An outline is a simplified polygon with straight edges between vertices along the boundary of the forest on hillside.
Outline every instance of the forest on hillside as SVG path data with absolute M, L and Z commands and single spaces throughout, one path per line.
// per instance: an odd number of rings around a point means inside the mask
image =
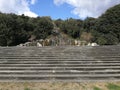
M 102 15 L 98 18 L 97 19 L 95 18 L 89 17 L 84 20 L 70 18 L 66 20 L 59 19 L 57 20 L 53 20 L 49 17 L 43 17 L 31 18 L 23 15 L 19 15 L 11 14 L 0 13 L 0 46 L 15 46 L 21 44 L 19 43 L 24 43 L 29 41 L 32 37 L 34 40 L 45 39 L 51 35 L 55 27 L 60 28 L 60 31 L 73 38 L 73 39 L 77 39 L 82 40 L 89 42 L 95 42 L 99 44 L 100 45 L 116 45 L 120 43 L 120 4 L 109 9 Z

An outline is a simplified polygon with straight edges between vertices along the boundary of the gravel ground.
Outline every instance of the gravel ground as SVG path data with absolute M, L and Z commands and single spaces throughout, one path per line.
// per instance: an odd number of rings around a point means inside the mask
M 35 82 L 37 83 L 29 82 L 22 83 L 14 82 L 13 83 L 11 82 L 6 83 L 8 82 L 1 82 L 0 85 L 0 90 L 98 90 L 93 88 L 96 87 L 100 88 L 100 90 L 110 90 L 106 87 L 109 83 L 113 83 L 112 84 L 120 86 L 120 82 L 92 82 L 90 83 L 91 82 L 86 83 L 88 82 L 80 83 L 65 83 L 61 82 L 55 83 L 49 83 L 51 82 L 47 83 L 41 83 Z

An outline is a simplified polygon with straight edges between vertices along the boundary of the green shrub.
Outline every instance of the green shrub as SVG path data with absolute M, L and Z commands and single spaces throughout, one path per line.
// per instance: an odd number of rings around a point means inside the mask
M 111 83 L 107 85 L 107 88 L 110 90 L 120 90 L 120 86 L 113 84 L 112 85 Z
M 30 90 L 32 89 L 26 88 L 23 90 Z
M 96 87 L 95 86 L 93 90 L 102 90 L 100 88 Z

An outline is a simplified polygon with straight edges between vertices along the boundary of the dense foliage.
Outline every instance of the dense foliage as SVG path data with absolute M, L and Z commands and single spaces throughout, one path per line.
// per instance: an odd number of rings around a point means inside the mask
M 4 14 L 0 13 L 0 46 L 13 46 L 18 45 L 18 44 L 27 42 L 31 36 L 32 36 L 36 37 L 33 39 L 43 39 L 47 37 L 47 36 L 51 34 L 53 27 L 52 21 L 50 17 L 46 17 L 30 18 L 28 17 L 23 15 L 19 16 L 18 16 L 14 14 Z
M 84 21 L 80 20 L 76 20 L 71 18 L 69 19 L 68 19 L 64 21 L 59 19 L 55 21 L 55 25 L 56 24 L 58 28 L 59 26 L 61 30 L 65 33 L 74 38 L 76 38 L 80 37 L 81 31 L 82 27 L 81 29 L 82 23 Z
M 91 42 L 95 42 L 99 44 L 100 45 L 115 45 L 120 43 L 120 5 L 117 5 L 109 9 L 100 17 L 96 19 L 94 18 L 89 17 L 84 20 L 84 21 L 72 19 L 64 20 L 63 21 L 59 19 L 55 22 L 58 27 L 60 27 L 63 32 L 73 37 L 74 38 L 79 38 L 79 39 Z
M 120 42 L 120 5 L 117 5 L 107 10 L 103 15 L 96 19 L 94 18 L 89 17 L 84 20 L 85 21 L 78 19 L 72 19 L 72 18 L 65 20 L 57 19 L 59 20 L 51 20 L 51 18 L 49 17 L 43 17 L 31 18 L 23 15 L 19 16 L 14 14 L 6 14 L 0 13 L 0 46 L 13 46 L 18 45 L 18 44 L 27 42 L 29 40 L 36 39 L 34 40 L 40 39 L 44 39 L 51 35 L 52 31 L 55 27 L 60 28 L 61 31 L 70 36 L 73 38 L 87 41 L 88 42 L 96 42 L 101 45 L 110 45 L 119 44 Z
M 98 32 L 96 36 L 96 42 L 100 44 L 106 45 L 117 44 L 120 42 L 120 5 L 116 5 L 118 6 L 113 7 L 106 11 L 107 12 L 100 17 L 99 18 L 97 21 L 96 25 L 95 26 L 96 29 L 94 29 Z

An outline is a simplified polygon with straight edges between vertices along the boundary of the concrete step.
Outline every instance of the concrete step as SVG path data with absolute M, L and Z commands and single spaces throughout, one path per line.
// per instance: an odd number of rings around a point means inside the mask
M 105 67 L 110 66 L 120 66 L 120 63 L 101 63 L 93 64 L 95 63 L 87 64 L 89 63 L 83 64 L 82 63 L 80 64 L 75 63 L 77 64 L 71 64 L 63 63 L 59 64 L 61 63 L 55 64 L 26 64 L 20 63 L 22 64 L 0 64 L 0 67 L 16 67 L 14 66 L 19 67 L 55 67 L 53 66 L 62 67 L 66 66 L 69 67 L 77 67 L 82 66 L 80 67 L 84 66 L 88 66 L 86 67 L 91 66 L 93 67 L 100 66 L 104 67 L 107 66 Z
M 32 70 L 18 70 L 20 71 L 16 70 L 2 70 L 4 71 L 0 71 L 0 75 L 5 75 L 3 74 L 9 75 L 13 75 L 14 74 L 19 75 L 23 74 L 21 75 L 29 75 L 27 74 L 32 75 L 52 75 L 50 74 L 55 75 L 67 75 L 65 74 L 69 75 L 67 74 L 71 75 L 76 74 L 82 74 L 80 75 L 84 74 L 82 75 L 87 74 L 91 75 L 90 74 L 92 75 L 95 74 L 95 75 L 100 74 L 120 74 L 120 70 L 98 70 L 84 71 L 80 70 L 82 71 L 76 70 L 50 70 L 52 71 L 48 70 L 38 70 L 40 71 Z
M 59 66 L 47 67 L 48 66 L 44 67 L 46 66 L 42 67 L 38 66 L 40 67 L 33 67 L 35 66 L 31 67 L 33 66 L 29 67 L 25 66 L 25 67 L 14 66 L 12 67 L 0 67 L 0 70 L 99 70 L 112 69 L 120 69 L 120 66 L 103 66 L 105 67 L 101 66 L 95 66 L 97 67 L 89 66 L 84 66 L 72 67 L 65 66 L 63 67 L 64 66 L 59 67 L 61 66 L 57 67 Z
M 104 58 L 102 59 L 90 58 L 41 58 L 43 57 L 39 58 L 29 58 L 31 57 L 25 58 L 13 58 L 5 57 L 7 58 L 3 57 L 5 58 L 0 58 L 0 61 L 49 61 L 47 62 L 54 61 L 120 61 L 120 59 L 118 58 L 109 58 L 111 59 L 107 58 L 108 59 Z
M 62 46 L 58 47 L 0 47 L 0 81 L 11 81 L 9 82 L 16 81 L 40 81 L 38 82 L 45 81 L 73 81 L 77 82 L 86 81 L 95 81 L 112 80 L 120 81 L 120 46 L 108 46 L 88 47 L 83 47 L 65 46 Z
M 9 64 L 55 64 L 53 65 L 58 64 L 80 64 L 78 65 L 85 64 L 102 64 L 106 63 L 104 64 L 108 63 L 108 64 L 112 63 L 117 64 L 115 63 L 120 63 L 120 61 L 113 61 L 115 62 L 109 61 L 86 61 L 88 62 L 84 61 L 62 61 L 64 62 L 60 61 L 49 61 L 51 62 L 47 61 L 2 61 L 1 63 L 0 61 L 0 65 L 4 64 L 8 65 Z

